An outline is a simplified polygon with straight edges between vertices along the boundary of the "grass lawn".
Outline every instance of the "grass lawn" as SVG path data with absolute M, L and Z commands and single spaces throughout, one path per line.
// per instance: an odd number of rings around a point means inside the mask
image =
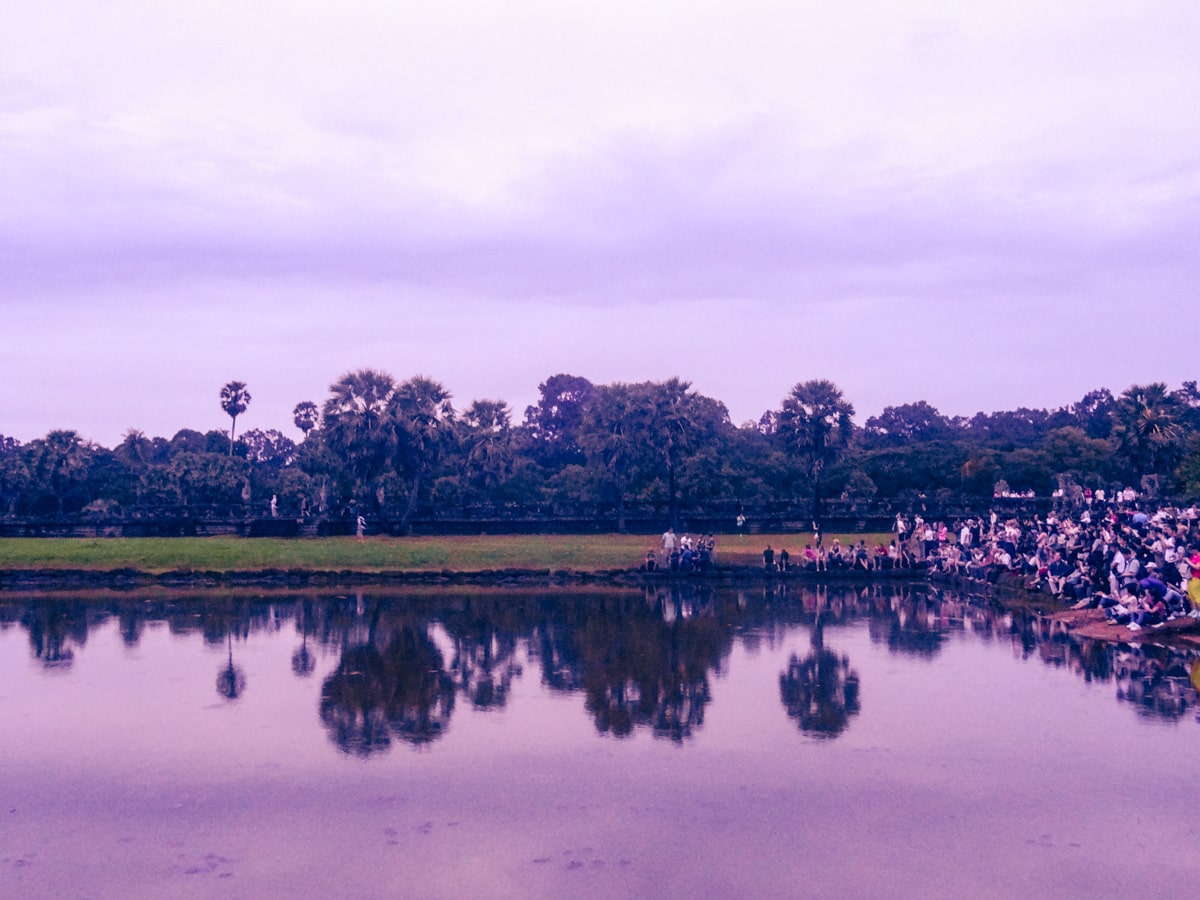
M 0 539 L 0 569 L 78 569 L 105 570 L 128 568 L 154 573 L 182 569 L 230 571 L 272 568 L 289 569 L 377 571 L 386 569 L 413 571 L 474 571 L 507 568 L 593 570 L 637 567 L 648 549 L 658 549 L 659 539 L 654 536 L 606 535 L 507 535 L 395 538 L 375 536 L 360 544 L 355 538 L 288 539 L 216 537 L 210 538 Z M 795 561 L 811 534 L 759 534 L 747 536 L 717 536 L 716 560 L 719 564 L 760 565 L 762 550 L 768 543 L 777 550 L 787 546 Z M 844 545 L 866 537 L 869 547 L 887 535 L 826 535 L 827 544 L 839 536 Z

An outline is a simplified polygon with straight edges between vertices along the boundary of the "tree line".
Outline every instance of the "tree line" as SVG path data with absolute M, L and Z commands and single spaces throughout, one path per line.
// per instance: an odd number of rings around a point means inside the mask
M 599 384 L 577 375 L 555 374 L 539 386 L 539 400 L 518 420 L 503 400 L 481 399 L 457 410 L 445 385 L 424 375 L 401 381 L 385 371 L 360 368 L 336 379 L 323 402 L 301 401 L 294 409 L 295 438 L 274 429 L 235 430 L 253 399 L 246 384 L 234 380 L 220 389 L 220 405 L 230 417 L 229 431 L 181 430 L 168 439 L 130 430 L 116 447 L 105 448 L 67 429 L 25 443 L 0 435 L 0 513 L 10 517 L 119 519 L 176 515 L 231 517 L 266 516 L 337 519 L 358 511 L 405 532 L 423 518 L 559 517 L 612 519 L 622 530 L 629 515 L 651 514 L 677 525 L 684 516 L 788 511 L 793 517 L 821 517 L 829 508 L 880 513 L 928 503 L 940 508 L 978 508 L 1000 492 L 1079 500 L 1085 491 L 1130 486 L 1147 496 L 1193 502 L 1200 494 L 1200 392 L 1193 380 L 1172 391 L 1163 382 L 1132 386 L 1119 395 L 1097 388 L 1067 407 L 945 416 L 924 400 L 890 407 L 856 427 L 852 402 L 829 380 L 803 381 L 757 420 L 734 426 L 723 402 L 699 393 L 686 380 Z

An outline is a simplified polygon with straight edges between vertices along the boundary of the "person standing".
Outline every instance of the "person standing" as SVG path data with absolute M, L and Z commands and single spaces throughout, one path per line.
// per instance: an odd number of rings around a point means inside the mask
M 366 522 L 365 518 L 362 514 L 358 514 L 356 522 L 356 534 L 358 542 L 365 542 L 365 534 Z
M 662 535 L 661 544 L 661 549 L 664 557 L 669 558 L 673 550 L 675 550 L 677 542 L 673 527 L 669 527 L 666 532 Z

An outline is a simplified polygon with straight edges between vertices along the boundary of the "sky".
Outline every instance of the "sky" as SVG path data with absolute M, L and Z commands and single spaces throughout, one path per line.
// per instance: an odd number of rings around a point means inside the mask
M 818 377 L 836 381 L 863 421 L 886 406 L 925 400 L 947 414 L 1071 404 L 1093 388 L 1198 378 L 1195 325 L 1200 268 L 1200 8 L 1193 0 L 1012 0 L 1003 4 L 922 0 L 565 3 L 560 0 L 157 3 L 149 0 L 42 1 L 6 9 L 0 61 L 0 433 L 26 441 L 63 427 L 110 447 L 130 428 L 168 437 L 180 428 L 228 428 L 217 395 L 228 380 L 246 381 L 253 399 L 237 428 L 277 428 L 296 437 L 291 411 L 299 400 L 322 402 L 341 373 L 366 366 L 441 380 L 460 409 L 479 398 L 507 400 L 519 421 L 547 377 L 562 371 L 600 383 L 681 378 L 727 405 L 736 424 L 778 407 L 794 383 Z

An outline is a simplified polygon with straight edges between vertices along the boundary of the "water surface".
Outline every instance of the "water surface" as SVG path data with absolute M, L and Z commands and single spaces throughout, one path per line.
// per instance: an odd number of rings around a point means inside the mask
M 1073 641 L 1042 623 L 970 599 L 920 588 L 685 589 L 579 591 L 450 589 L 415 593 L 27 598 L 0 602 L 0 896 L 602 896 L 1164 896 L 1198 883 L 1197 690 L 1199 662 L 1185 653 Z

